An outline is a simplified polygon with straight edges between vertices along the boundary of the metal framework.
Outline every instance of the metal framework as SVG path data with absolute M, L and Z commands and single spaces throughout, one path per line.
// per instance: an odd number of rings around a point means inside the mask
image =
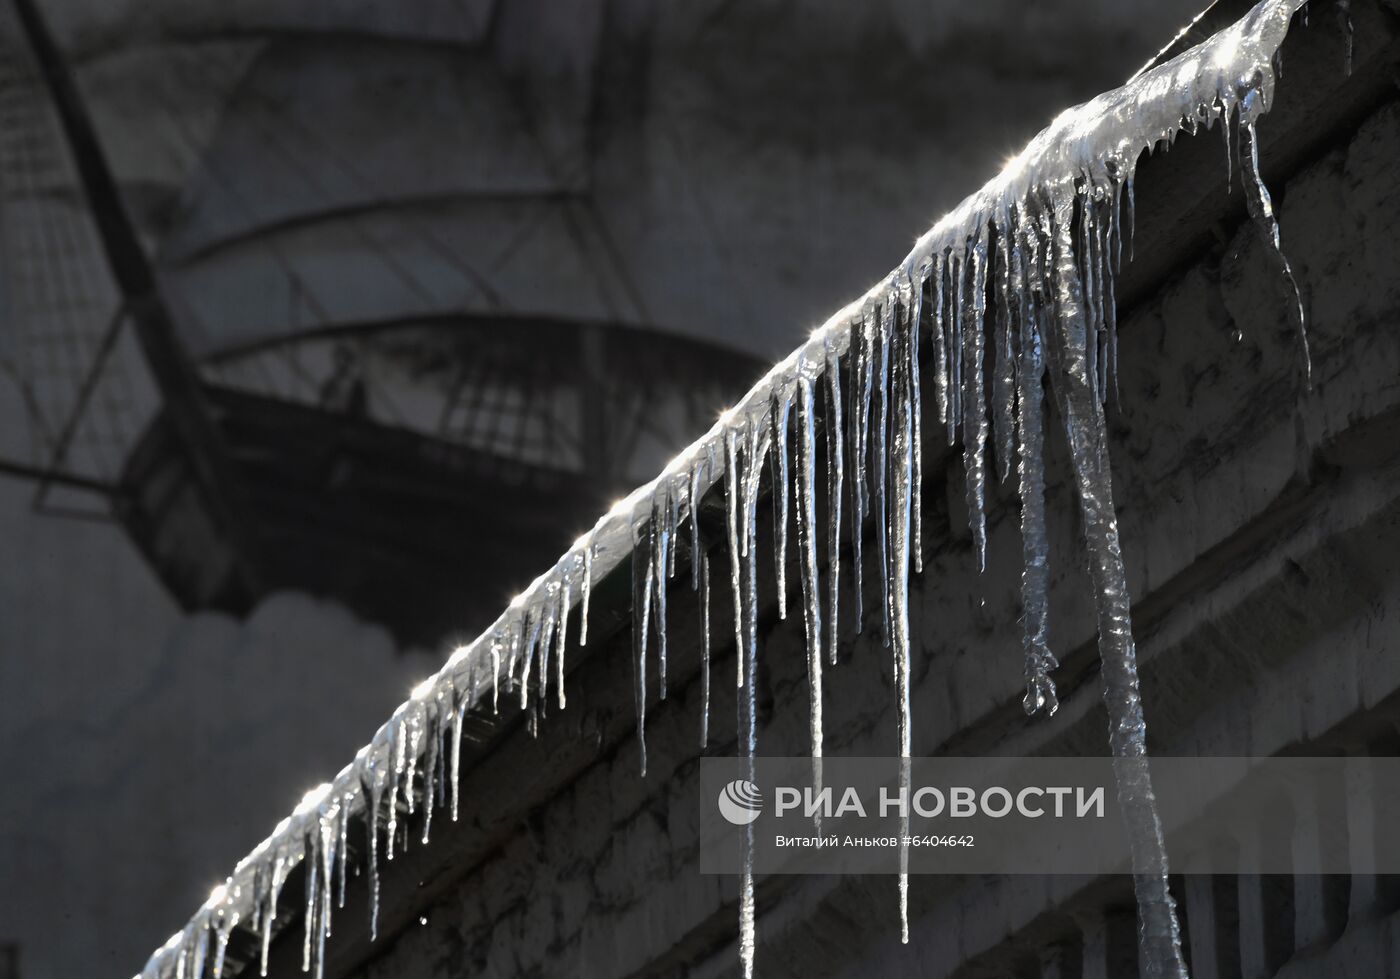
M 25 340 L 56 366 L 45 374 L 32 354 L 8 365 L 29 405 L 35 461 L 0 460 L 0 474 L 36 480 L 38 506 L 56 489 L 103 494 L 138 548 L 182 605 L 241 612 L 273 588 L 295 588 L 338 597 L 364 616 L 388 624 L 405 639 L 435 644 L 450 630 L 472 628 L 549 556 L 559 552 L 611 498 L 662 465 L 762 370 L 752 358 L 696 341 L 636 327 L 495 313 L 440 315 L 361 323 L 325 322 L 306 332 L 198 361 L 185 346 L 151 260 L 141 243 L 76 86 L 33 0 L 13 0 L 28 47 L 11 38 L 0 49 L 0 177 L 31 220 L 8 224 L 4 265 L 11 292 L 50 300 L 54 316 L 29 316 Z M 142 434 L 102 428 L 118 353 L 126 344 L 149 375 L 160 405 Z M 68 468 L 79 434 L 116 458 L 99 477 Z M 59 222 L 44 208 L 40 183 L 67 197 Z M 72 297 L 99 296 L 75 313 Z M 273 245 L 268 261 L 284 264 Z

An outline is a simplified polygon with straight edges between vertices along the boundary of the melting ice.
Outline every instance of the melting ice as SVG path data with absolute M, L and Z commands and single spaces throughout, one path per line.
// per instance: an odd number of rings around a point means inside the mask
M 906 760 L 914 750 L 908 576 L 922 566 L 923 390 L 929 384 L 936 430 L 962 449 L 975 566 L 985 567 L 987 480 L 1013 480 L 1020 508 L 1025 710 L 1055 713 L 1047 600 L 1050 560 L 1045 521 L 1046 386 L 1059 409 L 1081 507 L 1097 609 L 1109 737 L 1134 854 L 1142 959 L 1149 979 L 1186 975 L 1161 834 L 1148 771 L 1129 600 L 1111 492 L 1103 406 L 1117 392 L 1116 275 L 1132 254 L 1134 174 L 1140 155 L 1181 132 L 1215 124 L 1239 151 L 1248 211 L 1272 250 L 1281 282 L 1297 296 L 1268 191 L 1259 176 L 1256 122 L 1273 102 L 1275 55 L 1302 0 L 1264 0 L 1238 23 L 1169 62 L 1144 70 L 1125 86 L 1063 113 L 997 176 L 934 226 L 890 276 L 830 319 L 652 482 L 620 501 L 478 639 L 460 649 L 393 716 L 334 782 L 310 793 L 145 966 L 142 979 L 221 975 L 232 930 L 243 925 L 257 935 L 263 974 L 283 888 L 291 869 L 304 862 L 303 970 L 321 975 L 334 905 L 343 904 L 349 819 L 365 816 L 371 935 L 378 931 L 379 863 L 410 843 L 401 821 L 422 806 L 424 844 L 434 811 L 459 816 L 460 745 L 464 715 L 486 698 L 497 711 L 501 687 L 517 693 L 533 724 L 544 714 L 550 681 L 563 710 L 569 614 L 578 602 L 577 647 L 588 642 L 591 586 L 627 558 L 632 562 L 635 699 L 640 772 L 645 775 L 649 661 L 655 659 L 657 693 L 667 693 L 667 593 L 683 547 L 699 599 L 702 664 L 701 746 L 710 738 L 711 563 L 725 564 L 734 614 L 739 740 L 751 770 L 757 747 L 757 641 L 758 507 L 765 470 L 774 506 L 774 570 L 785 615 L 789 520 L 796 524 L 796 552 L 809 677 L 809 738 L 814 760 L 823 752 L 822 670 L 838 664 L 843 541 L 849 548 L 850 631 L 862 629 L 863 523 L 872 521 L 881 598 L 878 622 L 896 680 L 897 750 Z M 740 885 L 739 955 L 745 977 L 754 974 L 757 944 L 751 852 Z M 723 514 L 719 540 L 701 526 L 704 499 L 718 483 Z M 908 877 L 901 872 L 897 894 L 902 936 L 908 941 Z M 818 556 L 825 534 L 825 580 Z

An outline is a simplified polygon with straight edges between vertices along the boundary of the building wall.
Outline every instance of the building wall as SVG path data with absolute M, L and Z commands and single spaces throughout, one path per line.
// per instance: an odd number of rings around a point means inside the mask
M 1288 748 L 1391 753 L 1400 680 L 1400 565 L 1392 558 L 1400 533 L 1400 383 L 1400 279 L 1395 228 L 1400 214 L 1392 163 L 1400 151 L 1400 104 L 1390 102 L 1276 188 L 1284 242 L 1309 307 L 1314 387 L 1300 391 L 1298 346 L 1285 314 L 1285 293 L 1252 226 L 1221 226 L 1212 245 L 1122 316 L 1122 401 L 1110 411 L 1115 487 L 1133 593 L 1151 749 L 1166 754 L 1269 754 Z M 699 875 L 695 865 L 698 663 L 688 590 L 672 601 L 671 698 L 648 711 L 649 776 L 638 779 L 624 628 L 572 675 L 569 710 L 542 723 L 537 741 L 518 733 L 465 776 L 465 820 L 386 874 L 386 901 L 400 901 L 378 946 L 342 936 L 332 943 L 332 972 L 360 977 L 721 975 L 736 969 L 736 881 Z M 1099 702 L 1091 603 L 1062 452 L 1052 464 L 1052 645 L 1061 658 L 1062 711 L 1050 721 L 1020 715 L 1019 541 L 1010 487 L 997 491 L 987 573 L 975 574 L 961 512 L 960 467 L 933 460 L 925 498 L 929 557 L 912 590 L 916 647 L 914 700 L 916 753 L 1104 753 L 1107 723 Z M 911 884 L 911 944 L 900 946 L 893 878 L 775 878 L 760 882 L 758 969 L 763 976 L 1132 976 L 1135 968 L 1131 892 L 1123 881 L 920 878 Z M 1400 957 L 1392 892 L 1385 879 L 1179 879 L 1196 975 L 1390 975 Z M 879 602 L 869 593 L 864 634 L 845 643 L 825 682 L 827 754 L 890 754 L 895 744 L 891 666 L 869 613 Z M 760 624 L 760 752 L 777 755 L 806 751 L 806 683 L 800 619 L 777 622 L 770 594 Z M 734 751 L 730 649 L 715 661 L 714 754 Z M 718 589 L 714 635 L 732 635 Z

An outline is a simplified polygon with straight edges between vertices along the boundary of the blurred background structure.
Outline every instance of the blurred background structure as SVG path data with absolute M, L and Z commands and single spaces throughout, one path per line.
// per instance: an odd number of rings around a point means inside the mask
M 456 639 L 471 636 L 619 495 L 650 476 L 779 356 L 901 254 L 915 235 L 994 172 L 1059 110 L 1123 80 L 1191 17 L 1198 0 L 1009 2 L 778 0 L 668 4 L 647 0 L 334 0 L 320 4 L 243 0 L 0 0 L 0 732 L 0 962 L 25 979 L 130 973 L 303 791 L 338 768 Z

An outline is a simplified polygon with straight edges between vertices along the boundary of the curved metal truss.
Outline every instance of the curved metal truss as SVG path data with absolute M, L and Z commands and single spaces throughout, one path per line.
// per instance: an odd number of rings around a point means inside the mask
M 224 354 L 202 365 L 202 375 L 220 386 L 308 405 L 429 436 L 516 462 L 581 474 L 596 488 L 624 488 L 656 470 L 716 417 L 762 370 L 757 361 L 736 352 L 665 333 L 623 326 L 532 318 L 450 316 L 350 325 Z

